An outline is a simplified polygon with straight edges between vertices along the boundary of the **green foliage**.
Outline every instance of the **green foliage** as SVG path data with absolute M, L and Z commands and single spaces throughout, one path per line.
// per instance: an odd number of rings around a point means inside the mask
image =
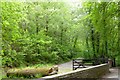
M 116 58 L 116 62 L 117 66 L 120 66 L 120 56 L 117 56 Z
M 0 24 L 2 26 L 2 30 L 0 30 L 1 33 L 2 31 L 2 40 L 0 34 L 0 40 L 2 47 L 1 53 L 0 56 L 2 56 L 2 63 L 4 67 L 16 67 L 33 65 L 41 63 L 45 64 L 48 63 L 58 64 L 64 61 L 70 60 L 70 59 L 78 57 L 92 58 L 95 54 L 98 58 L 102 55 L 103 55 L 107 57 L 116 57 L 117 63 L 119 65 L 118 61 L 118 57 L 120 50 L 119 43 L 120 22 L 118 14 L 118 6 L 119 5 L 114 2 L 84 2 L 82 8 L 79 7 L 75 8 L 72 7 L 66 3 L 62 2 L 0 2 L 2 10 L 1 13 L 2 17 L 1 15 L 2 20 Z
M 11 2 L 1 2 L 2 6 L 2 35 L 3 33 L 2 40 L 2 55 L 3 59 L 2 62 L 4 67 L 13 67 L 26 66 L 41 63 L 53 63 L 57 64 L 63 61 L 69 60 L 70 59 L 74 57 L 74 48 L 71 54 L 72 47 L 73 49 L 73 41 L 70 40 L 70 42 L 68 39 L 73 37 L 76 35 L 70 36 L 69 37 L 70 30 L 72 30 L 69 26 L 73 24 L 69 23 L 72 21 L 71 12 L 66 4 L 62 2 L 46 2 L 42 3 L 36 2 L 31 3 L 15 2 L 9 3 Z M 76 51 L 78 49 L 80 49 L 76 47 Z M 74 44 L 75 46 L 76 44 L 76 43 Z M 63 12 L 64 10 L 64 14 Z
M 84 19 L 84 23 L 88 23 L 84 25 L 89 27 L 87 29 L 88 33 L 87 31 L 86 41 L 86 45 L 88 53 L 92 53 L 89 55 L 93 55 L 94 54 L 99 57 L 103 55 L 110 58 L 112 57 L 112 58 L 120 55 L 117 54 L 119 54 L 119 50 L 118 49 L 120 48 L 118 44 L 119 42 L 119 35 L 118 37 L 119 33 L 119 27 L 118 23 L 119 24 L 118 20 L 119 18 L 118 14 L 119 14 L 118 10 L 119 5 L 115 2 L 87 2 L 89 3 L 85 3 L 83 9 L 84 7 L 84 13 L 87 13 L 87 17 Z M 118 63 L 118 60 L 117 61 Z

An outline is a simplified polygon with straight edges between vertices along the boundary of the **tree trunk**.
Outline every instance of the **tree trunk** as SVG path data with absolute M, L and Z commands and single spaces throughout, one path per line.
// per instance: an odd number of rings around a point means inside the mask
M 97 35 L 96 38 L 97 36 L 96 40 L 97 38 L 96 43 L 96 53 L 99 54 L 99 49 L 100 45 L 99 47 L 100 43 L 100 37 L 98 31 L 96 35 Z
M 48 35 L 48 20 L 46 20 L 45 32 L 46 36 Z
M 104 56 L 107 56 L 108 54 L 108 44 L 107 39 L 107 35 L 106 31 L 107 33 L 106 29 L 107 31 L 106 27 L 107 29 L 106 24 L 106 2 L 103 2 L 103 7 L 102 5 L 103 9 L 103 24 L 104 29 L 103 32 L 104 30 L 103 35 L 104 40 L 103 38 L 104 42 Z
M 89 39 L 88 41 L 88 35 L 86 38 L 86 46 L 89 54 L 89 41 L 88 43 Z
M 92 44 L 93 52 L 95 55 L 95 44 L 94 33 L 94 29 L 95 28 L 91 27 L 91 36 Z
M 118 3 L 118 22 L 119 20 L 118 25 L 118 56 L 120 53 L 120 0 Z
M 76 45 L 78 38 L 78 34 L 75 38 L 73 46 L 74 49 L 76 46 Z
M 38 15 L 36 13 L 36 35 L 38 35 L 39 30 L 38 19 Z M 38 47 L 39 43 L 37 41 L 36 46 L 37 54 L 41 53 L 39 52 L 39 48 Z
M 61 27 L 60 39 L 61 43 L 60 41 L 61 45 L 63 44 L 62 40 L 63 42 L 63 32 L 64 30 L 62 26 L 63 26 L 63 22 L 60 24 L 62 24 Z

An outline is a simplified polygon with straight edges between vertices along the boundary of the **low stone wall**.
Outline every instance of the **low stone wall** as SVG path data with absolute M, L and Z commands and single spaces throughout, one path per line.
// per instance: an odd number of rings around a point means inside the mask
M 42 80 L 69 80 L 71 78 L 82 78 L 80 79 L 85 78 L 99 78 L 109 72 L 109 65 L 107 64 L 103 64 L 99 65 L 93 66 L 87 68 L 83 68 L 73 71 L 67 72 L 62 74 L 58 74 L 50 76 L 43 77 Z

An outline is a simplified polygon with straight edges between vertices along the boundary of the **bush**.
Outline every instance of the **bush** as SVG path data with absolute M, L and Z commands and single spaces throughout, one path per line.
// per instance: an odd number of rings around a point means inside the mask
M 117 56 L 116 59 L 116 65 L 119 66 L 120 66 L 120 56 Z
M 18 67 L 23 64 L 24 64 L 24 55 L 19 52 L 18 53 L 14 50 L 9 50 L 7 56 L 2 55 L 4 56 L 3 57 L 2 62 L 3 66 L 12 67 Z

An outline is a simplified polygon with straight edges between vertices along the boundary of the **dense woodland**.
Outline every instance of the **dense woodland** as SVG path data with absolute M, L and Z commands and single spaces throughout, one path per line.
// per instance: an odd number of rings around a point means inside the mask
M 58 64 L 67 61 L 71 60 L 74 58 L 80 57 L 89 58 L 93 58 L 93 56 L 99 57 L 104 55 L 105 57 L 112 58 L 110 59 L 115 58 L 116 60 L 117 65 L 120 65 L 120 59 L 119 61 L 120 55 L 120 2 L 86 2 L 82 3 L 82 7 L 79 3 L 75 6 L 70 5 L 75 3 L 55 2 L 0 2 L 1 7 L 2 11 L 0 16 L 2 20 L 1 21 L 2 31 L 1 29 L 2 37 L 2 42 L 1 44 L 2 48 L 1 52 L 0 57 L 2 56 L 2 66 L 5 67 L 12 67 L 10 68 L 16 67 L 33 65 L 38 64 Z

